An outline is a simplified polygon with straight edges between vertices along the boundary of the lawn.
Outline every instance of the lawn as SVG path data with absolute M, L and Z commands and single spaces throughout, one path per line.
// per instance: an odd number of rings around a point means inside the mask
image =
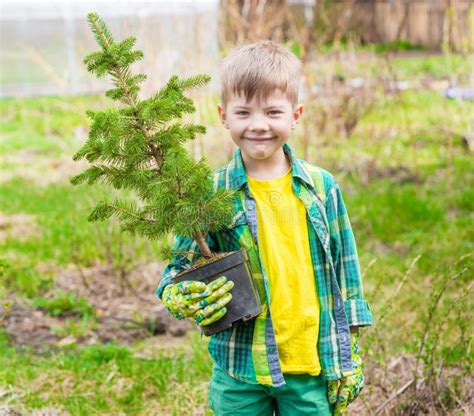
M 109 414 L 208 415 L 207 386 L 212 366 L 206 350 L 207 341 L 192 330 L 183 337 L 173 337 L 150 330 L 136 339 L 113 337 L 106 343 L 96 328 L 105 308 L 71 289 L 68 296 L 68 275 L 77 286 L 85 274 L 92 285 L 98 285 L 104 268 L 119 281 L 141 265 L 158 264 L 147 278 L 148 285 L 134 287 L 143 296 L 150 296 L 139 311 L 133 311 L 134 322 L 144 322 L 154 311 L 153 288 L 159 281 L 164 262 L 159 251 L 165 240 L 151 243 L 141 238 L 121 234 L 117 224 L 88 223 L 87 216 L 97 201 L 114 195 L 107 186 L 71 186 L 68 179 L 85 167 L 70 160 L 87 136 L 86 109 L 105 107 L 109 101 L 97 96 L 8 99 L 0 100 L 2 168 L 0 180 L 0 249 L 7 266 L 3 267 L 0 293 L 6 300 L 0 333 L 0 403 L 23 413 L 42 408 L 74 415 Z M 474 241 L 474 162 L 469 140 L 473 141 L 474 103 L 448 100 L 438 89 L 421 87 L 378 96 L 374 106 L 360 120 L 349 138 L 330 133 L 313 136 L 309 142 L 307 160 L 332 172 L 340 184 L 357 241 L 366 297 L 370 300 L 375 319 L 374 327 L 363 331 L 362 352 L 366 366 L 367 384 L 360 401 L 353 406 L 354 414 L 371 414 L 414 376 L 420 382 L 418 391 L 407 389 L 394 399 L 393 414 L 408 414 L 414 396 L 423 407 L 437 387 L 440 401 L 448 414 L 462 414 L 474 404 L 468 394 L 474 385 L 472 375 L 472 292 Z M 215 109 L 218 97 L 211 93 L 197 98 L 199 120 L 208 127 L 208 134 L 189 148 L 205 156 L 214 169 L 226 162 L 232 149 L 225 130 L 219 124 Z M 444 56 L 401 58 L 392 63 L 400 79 L 443 78 L 453 71 L 462 78 L 468 68 L 466 56 Z M 56 326 L 43 329 L 43 334 L 51 332 L 52 341 L 42 348 L 36 343 L 17 343 L 9 325 L 8 308 L 14 316 L 17 305 L 34 319 L 53 319 Z M 289 141 L 299 157 L 303 152 L 304 129 L 300 127 Z M 134 296 L 131 288 L 121 287 L 129 300 Z M 311 123 L 312 113 L 305 112 L 306 123 Z

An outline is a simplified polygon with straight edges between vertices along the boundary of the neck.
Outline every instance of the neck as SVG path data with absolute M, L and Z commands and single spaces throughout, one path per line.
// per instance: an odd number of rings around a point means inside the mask
M 291 162 L 285 153 L 282 148 L 268 159 L 260 160 L 250 159 L 242 153 L 242 157 L 246 172 L 247 175 L 254 179 L 269 180 L 283 176 L 291 167 Z

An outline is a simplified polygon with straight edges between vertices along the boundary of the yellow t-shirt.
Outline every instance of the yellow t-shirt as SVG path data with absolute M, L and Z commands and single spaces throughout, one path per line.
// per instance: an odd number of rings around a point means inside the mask
M 247 176 L 251 193 L 257 204 L 259 251 L 269 278 L 271 302 L 270 306 L 282 371 L 284 373 L 296 373 L 318 375 L 321 371 L 317 348 L 320 308 L 310 251 L 305 207 L 293 192 L 291 181 L 291 168 L 284 176 L 270 180 L 258 180 Z

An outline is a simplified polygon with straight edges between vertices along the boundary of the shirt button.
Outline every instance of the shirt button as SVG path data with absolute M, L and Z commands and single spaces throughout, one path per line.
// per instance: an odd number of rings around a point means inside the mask
M 253 209 L 254 211 L 254 205 L 252 204 L 248 204 L 248 207 L 247 205 L 248 210 L 252 211 Z

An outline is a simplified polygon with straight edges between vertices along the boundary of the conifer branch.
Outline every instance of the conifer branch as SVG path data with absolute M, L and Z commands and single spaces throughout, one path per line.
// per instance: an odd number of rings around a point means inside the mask
M 110 46 L 114 43 L 111 35 L 108 28 L 105 24 L 96 13 L 92 12 L 88 14 L 87 18 L 92 31 L 95 36 L 97 43 L 101 46 L 104 51 L 108 50 Z
M 182 144 L 206 132 L 205 127 L 197 124 L 181 124 L 181 118 L 186 114 L 192 113 L 196 110 L 193 101 L 183 94 L 187 90 L 207 84 L 210 80 L 209 75 L 197 75 L 182 79 L 174 76 L 155 94 L 145 100 L 139 100 L 140 83 L 146 80 L 146 74 L 132 75 L 130 65 L 143 57 L 143 51 L 133 50 L 136 40 L 133 36 L 116 43 L 104 21 L 95 13 L 89 13 L 87 17 L 90 27 L 101 50 L 90 53 L 83 59 L 88 71 L 99 77 L 107 75 L 111 77 L 114 87 L 106 92 L 106 96 L 122 104 L 121 108 L 113 108 L 102 111 L 86 111 L 92 122 L 88 139 L 73 156 L 74 160 L 84 159 L 94 164 L 78 175 L 71 178 L 71 184 L 103 182 L 117 189 L 131 189 L 135 192 L 143 206 L 137 208 L 134 204 L 119 201 L 115 203 L 101 202 L 95 207 L 89 217 L 90 221 L 104 220 L 117 215 L 123 230 L 137 233 L 154 239 L 171 230 L 180 235 L 194 238 L 202 254 L 206 257 L 212 256 L 205 239 L 209 230 L 216 231 L 227 226 L 232 219 L 231 191 L 222 190 L 210 195 L 213 188 L 210 168 L 201 161 L 195 163 Z
M 109 52 L 114 43 L 113 39 L 105 23 L 96 13 L 88 13 L 88 21 L 97 41 L 105 53 Z M 109 72 L 119 84 L 119 86 L 124 92 L 124 96 L 128 99 L 124 102 L 135 108 L 137 104 L 137 99 L 136 95 L 132 93 L 126 79 L 127 79 L 128 65 L 123 69 L 121 68 L 119 64 L 115 62 L 111 62 Z M 113 92 L 111 95 L 110 92 L 116 90 L 109 90 L 108 93 L 113 97 Z M 117 82 L 113 82 L 115 83 L 117 86 Z
M 147 222 L 145 223 L 155 224 L 159 222 L 149 218 L 143 217 L 134 213 L 135 212 L 126 209 L 117 205 L 109 204 L 109 207 L 113 209 L 117 212 L 125 214 L 130 216 L 141 222 Z

